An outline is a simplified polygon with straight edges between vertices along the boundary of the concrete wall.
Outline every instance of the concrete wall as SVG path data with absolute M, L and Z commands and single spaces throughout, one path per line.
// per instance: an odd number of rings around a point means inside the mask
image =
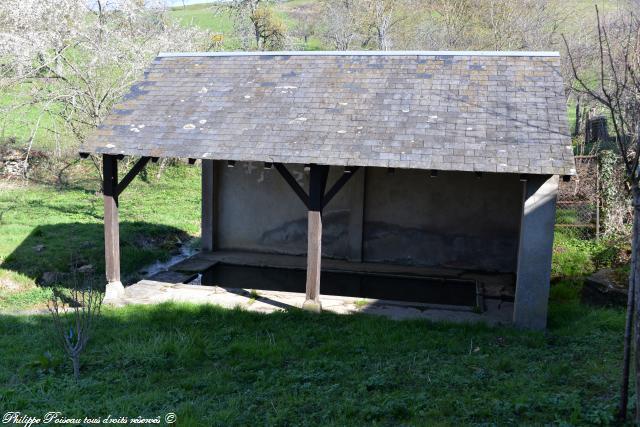
M 546 326 L 548 302 L 549 294 L 557 193 L 559 176 L 531 176 L 527 182 L 523 183 L 523 211 L 519 247 L 516 290 L 513 319 L 516 326 L 527 329 L 543 330 Z
M 262 163 L 237 162 L 235 168 L 228 168 L 225 162 L 216 162 L 215 209 L 215 246 L 219 249 L 237 249 L 300 255 L 307 254 L 307 211 L 305 206 L 275 169 L 264 170 Z M 323 248 L 325 256 L 340 258 L 346 258 L 348 254 L 347 244 L 349 240 L 348 228 L 350 212 L 350 205 L 347 191 L 337 195 L 329 207 L 325 210 L 323 232 Z M 289 170 L 303 188 L 308 189 L 309 174 L 304 172 L 302 165 L 288 165 Z M 330 183 L 334 182 L 341 170 L 331 170 L 329 178 Z
M 447 266 L 490 271 L 516 272 L 519 230 L 522 207 L 522 185 L 517 175 L 485 174 L 480 178 L 471 173 L 441 172 L 437 178 L 430 178 L 427 171 L 396 170 L 393 174 L 382 168 L 360 169 L 326 209 L 323 216 L 323 254 L 330 257 L 425 266 Z M 237 249 L 302 255 L 306 253 L 307 216 L 305 207 L 275 169 L 264 170 L 261 163 L 238 162 L 234 168 L 227 168 L 225 162 L 216 162 L 215 169 L 214 225 L 215 247 L 219 249 Z M 300 165 L 287 165 L 303 188 L 308 188 L 308 175 Z M 328 189 L 342 172 L 342 168 L 332 168 L 327 187 Z
M 445 266 L 492 271 L 516 272 L 519 227 L 522 204 L 522 187 L 517 175 L 484 174 L 479 179 L 474 173 L 452 172 L 440 172 L 436 178 L 430 178 L 427 171 L 396 170 L 392 175 L 384 169 L 375 168 L 368 171 L 366 181 L 364 243 L 364 260 L 414 265 Z

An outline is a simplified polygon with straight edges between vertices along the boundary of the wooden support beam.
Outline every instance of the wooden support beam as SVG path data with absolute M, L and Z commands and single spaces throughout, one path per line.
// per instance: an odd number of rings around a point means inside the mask
M 310 167 L 309 193 L 308 197 L 309 199 L 308 210 L 322 212 L 324 204 L 326 184 L 329 172 L 329 166 L 313 164 Z
M 106 276 L 107 282 L 105 301 L 107 303 L 116 301 L 124 295 L 124 289 L 121 283 L 120 272 L 119 227 L 118 202 L 118 161 L 117 156 L 109 155 L 103 155 L 103 168 L 104 224 Z
M 324 196 L 323 203 L 323 209 L 352 177 L 357 171 L 360 167 L 354 167 L 350 168 L 348 172 L 346 171 L 342 175 L 334 184 L 330 189 Z
M 308 213 L 308 240 L 307 267 L 305 301 L 302 308 L 310 311 L 317 312 L 321 312 L 320 289 L 321 263 L 321 256 L 322 252 L 321 248 L 322 234 L 322 217 L 320 211 L 310 211 Z
M 129 171 L 122 180 L 117 186 L 117 196 L 119 196 L 128 186 L 133 180 L 147 164 L 151 159 L 150 157 L 141 157 L 136 163 Z
M 285 180 L 304 204 L 309 208 L 309 197 L 284 165 L 280 163 L 274 163 L 274 166 L 276 169 Z
M 324 203 L 324 197 L 329 170 L 329 166 L 312 164 L 310 170 L 308 216 L 308 240 L 307 263 L 306 292 L 306 297 L 303 305 L 303 309 L 316 312 L 321 311 L 320 292 L 321 261 L 322 253 L 322 210 Z
M 325 193 L 330 167 L 326 165 L 310 164 L 309 169 L 310 174 L 308 195 L 302 188 L 284 165 L 280 163 L 273 163 L 276 169 L 298 196 L 308 209 L 308 240 L 307 263 L 306 292 L 306 299 L 303 305 L 304 309 L 317 312 L 321 311 L 320 292 L 321 259 L 322 255 L 322 212 L 324 208 L 344 186 L 357 171 L 359 167 L 349 167 L 325 195 Z M 361 247 L 357 255 L 359 259 L 361 255 Z M 363 220 L 360 215 L 359 223 Z

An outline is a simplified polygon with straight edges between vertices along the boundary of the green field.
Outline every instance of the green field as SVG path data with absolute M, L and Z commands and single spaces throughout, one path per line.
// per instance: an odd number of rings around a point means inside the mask
M 49 292 L 36 284 L 45 272 L 70 272 L 72 263 L 90 264 L 95 267 L 96 276 L 102 280 L 104 273 L 103 222 L 103 202 L 99 182 L 87 159 L 76 173 L 93 178 L 60 189 L 47 185 L 0 187 L 0 310 L 13 310 L 43 305 Z M 168 168 L 157 182 L 155 166 L 149 169 L 147 182 L 137 178 L 120 197 L 121 240 L 123 281 L 130 283 L 140 277 L 137 270 L 157 260 L 167 258 L 180 242 L 185 242 L 199 234 L 200 222 L 200 187 L 199 168 L 182 166 Z
M 47 113 L 42 113 L 40 106 L 33 106 L 30 94 L 31 84 L 23 84 L 10 90 L 0 94 L 0 142 L 7 139 L 12 139 L 21 144 L 26 144 L 33 135 L 33 147 L 39 149 L 54 150 L 56 141 L 53 135 L 57 129 L 55 120 Z M 67 144 L 63 140 L 62 145 Z
M 161 417 L 172 411 L 181 426 L 286 425 L 599 425 L 612 423 L 618 385 L 624 317 L 622 311 L 584 308 L 575 300 L 576 288 L 566 285 L 554 288 L 548 333 L 523 333 L 512 329 L 413 321 L 395 321 L 363 314 L 343 316 L 326 313 L 319 315 L 294 310 L 267 315 L 212 307 L 168 304 L 106 310 L 85 353 L 80 383 L 75 384 L 69 365 L 51 339 L 52 325 L 48 316 L 0 316 L 0 408 L 35 415 L 56 409 L 68 417 L 100 416 Z
M 183 26 L 195 26 L 201 28 L 210 30 L 217 33 L 230 34 L 233 32 L 233 23 L 232 18 L 226 10 L 210 4 L 197 4 L 184 7 L 186 8 L 178 7 L 173 8 L 170 13 L 171 17 L 178 20 Z

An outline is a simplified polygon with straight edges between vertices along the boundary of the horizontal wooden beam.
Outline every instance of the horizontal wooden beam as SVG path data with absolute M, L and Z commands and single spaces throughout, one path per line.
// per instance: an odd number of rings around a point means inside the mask
M 276 169 L 300 199 L 304 203 L 307 208 L 309 208 L 309 197 L 302 187 L 298 183 L 288 170 L 283 164 L 279 163 L 274 163 L 274 166 Z
M 117 186 L 117 195 L 120 195 L 128 186 L 132 181 L 147 164 L 151 159 L 150 157 L 141 157 L 136 163 L 120 182 Z

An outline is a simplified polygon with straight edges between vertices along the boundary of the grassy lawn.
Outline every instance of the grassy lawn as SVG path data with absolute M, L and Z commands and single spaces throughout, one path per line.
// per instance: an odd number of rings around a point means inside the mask
M 106 310 L 84 357 L 81 381 L 75 384 L 68 364 L 52 342 L 50 319 L 46 316 L 0 316 L 0 408 L 32 415 L 60 409 L 66 417 L 103 416 L 154 417 L 176 412 L 178 425 L 371 425 L 552 424 L 575 425 L 609 423 L 615 406 L 621 353 L 622 311 L 583 308 L 575 300 L 575 289 L 569 285 L 555 288 L 548 333 L 523 333 L 512 329 L 411 321 L 394 321 L 367 315 L 340 316 L 327 313 L 315 315 L 296 310 L 268 315 L 212 307 L 169 304 Z
M 61 131 L 56 125 L 54 118 L 47 113 L 41 114 L 41 110 L 39 106 L 29 105 L 32 101 L 30 94 L 32 84 L 22 84 L 10 90 L 0 94 L 0 142 L 5 139 L 12 138 L 25 145 L 33 135 L 33 148 L 41 150 L 52 150 L 55 146 L 55 138 L 50 130 L 54 129 Z M 39 125 L 33 134 L 35 126 L 39 121 Z
M 0 310 L 27 308 L 45 301 L 49 293 L 35 284 L 45 272 L 69 272 L 73 263 L 89 264 L 94 266 L 97 277 L 103 278 L 104 272 L 103 226 L 103 204 L 98 181 L 89 179 L 80 185 L 59 189 L 50 186 L 38 185 L 0 189 Z M 156 167 L 149 169 L 147 183 L 138 177 L 120 197 L 121 257 L 123 280 L 130 283 L 139 277 L 138 270 L 156 260 L 167 258 L 179 243 L 199 235 L 200 222 L 200 167 L 169 167 L 156 182 Z M 87 160 L 81 167 L 81 173 L 96 176 Z
M 206 4 L 197 4 L 184 7 L 173 7 L 170 13 L 171 17 L 178 20 L 182 25 L 189 26 L 194 26 L 212 31 L 214 33 L 224 35 L 223 50 L 231 51 L 241 49 L 242 45 L 240 41 L 234 33 L 234 28 L 233 17 L 229 11 L 220 5 Z M 296 27 L 297 22 L 290 14 L 295 8 L 304 6 L 314 2 L 314 0 L 291 0 L 293 1 L 280 2 L 275 4 L 275 9 L 276 13 L 283 21 L 290 31 Z M 311 37 L 305 47 L 303 41 L 300 37 L 291 37 L 293 48 L 297 50 L 322 50 L 322 41 L 316 37 Z
M 233 24 L 232 17 L 228 13 L 222 12 L 223 8 L 216 9 L 216 6 L 209 4 L 197 4 L 193 5 L 189 5 L 184 8 L 180 7 L 174 7 L 170 13 L 172 18 L 177 19 L 182 25 L 189 26 L 195 26 L 201 28 L 206 29 L 225 34 L 231 34 L 233 31 Z

